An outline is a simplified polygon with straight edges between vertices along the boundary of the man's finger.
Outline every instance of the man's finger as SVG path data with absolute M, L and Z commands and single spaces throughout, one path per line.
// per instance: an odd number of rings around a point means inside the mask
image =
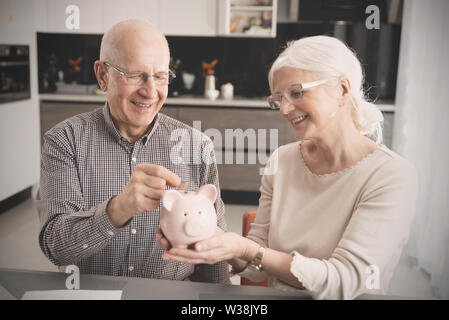
M 154 189 L 156 189 L 165 190 L 166 182 L 164 179 L 157 177 L 145 175 L 145 177 L 142 182 L 148 187 Z
M 140 163 L 136 168 L 138 167 L 147 174 L 149 175 L 158 177 L 163 179 L 166 181 L 167 185 L 175 187 L 179 186 L 181 183 L 181 178 L 171 171 L 164 167 L 159 165 L 144 163 Z

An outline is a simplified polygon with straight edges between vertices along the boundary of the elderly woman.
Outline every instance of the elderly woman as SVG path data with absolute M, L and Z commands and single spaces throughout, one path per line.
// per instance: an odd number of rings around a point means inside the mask
M 232 265 L 234 272 L 256 281 L 269 277 L 270 286 L 281 288 L 306 289 L 315 299 L 352 299 L 363 293 L 387 293 L 388 285 L 408 238 L 411 222 L 414 214 L 417 189 L 416 173 L 412 165 L 382 144 L 382 114 L 375 106 L 364 99 L 362 67 L 354 53 L 338 39 L 325 36 L 314 36 L 291 42 L 274 63 L 269 73 L 269 83 L 272 94 L 268 99 L 270 106 L 277 109 L 291 126 L 298 141 L 281 147 L 271 156 L 268 165 L 273 171 L 262 177 L 258 213 L 247 237 L 220 230 L 210 239 L 196 243 L 194 249 L 170 249 L 167 241 L 159 232 L 157 236 L 160 244 L 167 249 L 162 258 L 197 264 L 226 260 Z

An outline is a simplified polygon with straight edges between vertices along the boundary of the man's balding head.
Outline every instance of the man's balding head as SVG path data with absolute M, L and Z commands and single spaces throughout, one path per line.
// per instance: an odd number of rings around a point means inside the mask
M 168 43 L 164 35 L 155 27 L 150 23 L 143 20 L 132 19 L 117 23 L 108 30 L 104 35 L 102 39 L 100 51 L 100 61 L 107 61 L 116 64 L 121 64 L 122 59 L 133 55 L 134 49 L 138 46 L 146 46 L 153 47 L 157 50 L 165 50 L 169 54 L 169 50 Z
M 161 32 L 148 22 L 141 20 L 128 20 L 116 24 L 104 34 L 101 45 L 100 54 L 100 60 L 95 61 L 94 70 L 101 89 L 106 92 L 109 107 L 114 123 L 123 136 L 133 143 L 147 131 L 155 117 L 165 102 L 168 92 L 168 82 L 161 83 L 156 81 L 155 75 L 164 76 L 168 79 L 170 56 L 167 40 Z M 134 76 L 125 75 L 123 72 L 130 74 L 134 74 Z

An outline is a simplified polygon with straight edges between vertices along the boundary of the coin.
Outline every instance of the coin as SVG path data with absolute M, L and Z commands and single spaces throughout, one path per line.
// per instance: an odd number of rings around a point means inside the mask
M 187 182 L 186 182 L 183 180 L 181 180 L 181 182 L 179 186 L 178 185 L 178 190 L 186 190 L 188 186 Z

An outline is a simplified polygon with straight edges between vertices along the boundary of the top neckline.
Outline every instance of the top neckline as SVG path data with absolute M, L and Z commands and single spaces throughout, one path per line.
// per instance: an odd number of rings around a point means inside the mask
M 310 174 L 315 177 L 322 178 L 335 176 L 344 175 L 343 174 L 353 170 L 358 167 L 372 157 L 380 150 L 384 148 L 384 145 L 382 144 L 377 148 L 373 151 L 361 159 L 351 166 L 337 171 L 323 174 L 319 174 L 312 172 L 306 163 L 303 157 L 301 149 L 301 144 L 305 141 L 299 141 L 297 151 L 298 149 L 299 156 L 302 163 L 306 169 L 306 171 Z

